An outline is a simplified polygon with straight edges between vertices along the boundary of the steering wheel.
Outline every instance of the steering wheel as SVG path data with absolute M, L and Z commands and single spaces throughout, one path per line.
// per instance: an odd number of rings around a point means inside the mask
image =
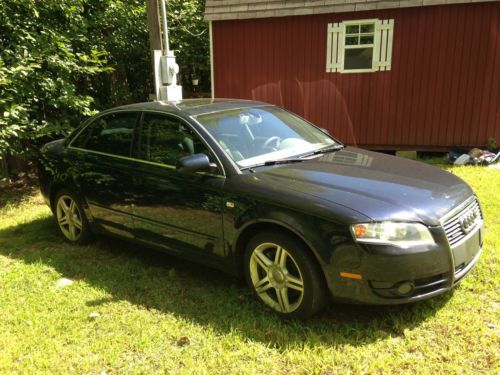
M 262 148 L 271 148 L 278 149 L 279 145 L 280 145 L 281 141 L 280 137 L 276 136 L 271 136 L 263 143 Z M 272 147 L 273 142 L 275 143 L 274 147 Z

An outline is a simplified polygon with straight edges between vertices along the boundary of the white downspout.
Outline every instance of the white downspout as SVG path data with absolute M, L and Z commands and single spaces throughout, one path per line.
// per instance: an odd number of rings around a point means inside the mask
M 211 84 L 211 96 L 213 100 L 215 97 L 215 92 L 214 71 L 214 67 L 213 46 L 213 40 L 212 25 L 212 21 L 209 21 L 209 27 L 210 57 L 210 64 Z

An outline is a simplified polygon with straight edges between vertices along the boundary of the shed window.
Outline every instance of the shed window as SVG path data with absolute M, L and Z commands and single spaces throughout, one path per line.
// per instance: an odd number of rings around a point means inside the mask
M 328 24 L 327 47 L 327 55 L 326 72 L 332 72 L 351 73 L 372 72 L 383 70 L 390 70 L 391 66 L 392 52 L 392 44 L 394 20 L 382 20 L 375 19 L 371 20 L 346 21 L 339 23 L 334 23 Z

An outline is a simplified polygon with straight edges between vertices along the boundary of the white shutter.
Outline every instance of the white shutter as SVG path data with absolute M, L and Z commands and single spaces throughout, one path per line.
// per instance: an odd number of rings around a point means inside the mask
M 343 25 L 340 23 L 328 23 L 327 44 L 327 51 L 326 72 L 339 72 L 341 69 L 341 63 L 343 44 Z
M 377 20 L 375 27 L 376 34 L 375 39 L 375 50 L 374 69 L 383 71 L 387 70 L 391 70 L 392 51 L 393 39 L 393 32 L 394 20 L 393 19 L 389 20 Z

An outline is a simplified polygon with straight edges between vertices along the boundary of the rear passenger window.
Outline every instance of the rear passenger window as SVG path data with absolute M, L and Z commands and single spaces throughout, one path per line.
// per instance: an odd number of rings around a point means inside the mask
M 109 154 L 123 156 L 130 156 L 132 140 L 137 117 L 137 113 L 121 113 L 117 114 L 113 114 L 101 117 L 97 119 L 83 130 L 71 144 L 71 146 L 104 153 Z

